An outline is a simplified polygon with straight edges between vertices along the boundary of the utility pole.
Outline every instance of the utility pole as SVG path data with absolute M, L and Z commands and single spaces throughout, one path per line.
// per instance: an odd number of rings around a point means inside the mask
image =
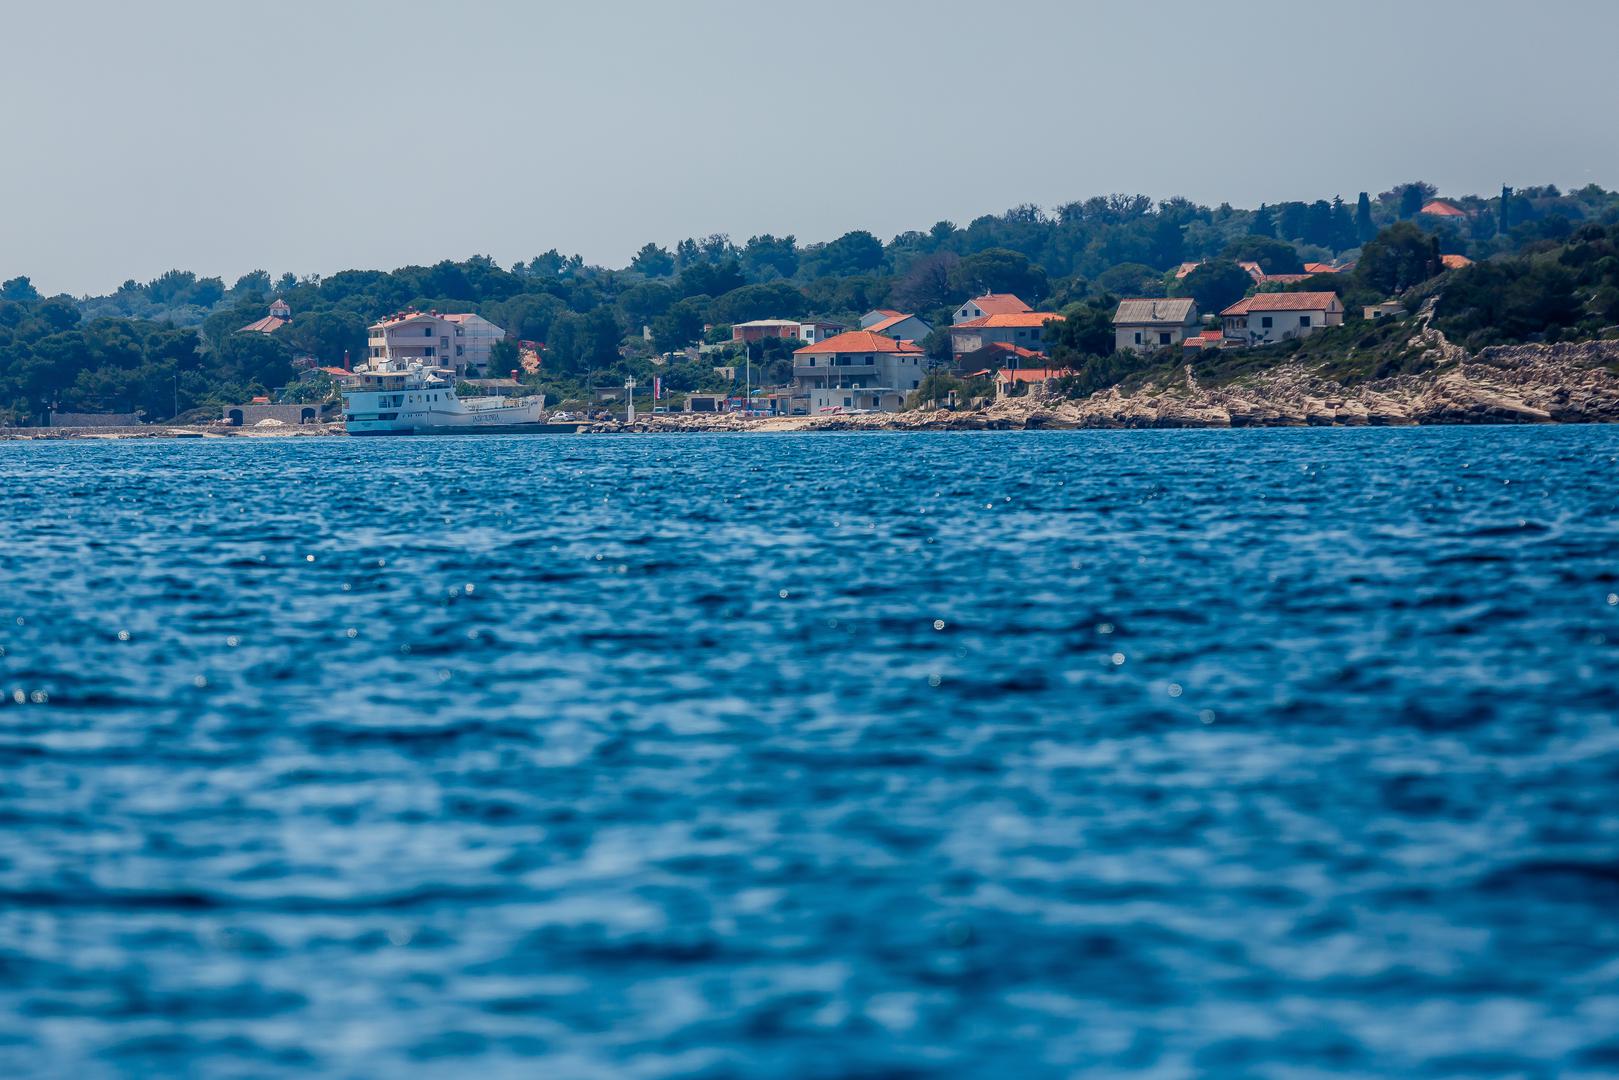
M 634 392 L 637 385 L 634 375 L 627 377 L 624 386 L 626 393 L 626 425 L 633 424 L 635 419 Z
M 751 403 L 751 344 L 744 340 L 745 358 L 745 381 L 744 410 L 750 417 L 752 412 Z
M 174 398 L 174 403 L 173 418 L 177 419 L 179 413 L 178 406 L 178 376 L 177 373 L 173 376 Z

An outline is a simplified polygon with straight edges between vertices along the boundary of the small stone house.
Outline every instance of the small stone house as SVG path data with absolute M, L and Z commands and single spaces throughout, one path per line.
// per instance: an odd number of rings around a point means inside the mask
M 1190 298 L 1161 299 L 1143 298 L 1128 298 L 1121 301 L 1113 318 L 1116 350 L 1142 353 L 1177 346 L 1188 337 L 1197 333 L 1200 318 L 1194 300 Z

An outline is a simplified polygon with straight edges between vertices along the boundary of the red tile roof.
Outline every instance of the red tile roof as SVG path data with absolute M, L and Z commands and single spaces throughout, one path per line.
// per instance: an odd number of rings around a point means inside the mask
M 1013 313 L 990 314 L 957 324 L 951 329 L 959 330 L 985 328 L 1030 327 L 1042 327 L 1047 320 L 1061 320 L 1064 316 L 1053 312 L 1034 312 L 1026 310 Z
M 869 330 L 857 330 L 842 333 L 795 351 L 794 355 L 852 353 L 896 353 L 919 356 L 924 351 L 912 342 L 895 340 Z
M 994 342 L 989 344 L 987 348 L 1011 353 L 1020 358 L 1030 358 L 1043 357 L 1043 353 L 1005 342 Z
M 1221 316 L 1234 316 L 1258 312 L 1293 311 L 1313 311 L 1326 310 L 1339 300 L 1334 292 L 1284 292 L 1280 293 L 1261 293 L 1243 299 L 1223 310 Z
M 1014 294 L 991 294 L 973 298 L 969 302 L 981 310 L 987 316 L 1030 312 L 1029 306 Z
M 910 314 L 894 312 L 890 314 L 883 320 L 865 328 L 871 332 L 881 333 L 904 321 L 914 317 Z
M 1339 272 L 1338 268 L 1328 263 L 1313 262 L 1304 264 L 1304 270 L 1307 275 L 1322 274 L 1331 274 Z
M 1436 199 L 1428 202 L 1421 208 L 1420 213 L 1426 215 L 1441 217 L 1463 218 L 1468 216 L 1465 212 L 1454 205 L 1443 200 Z
M 237 332 L 255 332 L 265 334 L 271 334 L 290 321 L 274 316 L 267 316 L 243 327 Z
M 1443 266 L 1447 269 L 1459 269 L 1473 264 L 1473 260 L 1465 256 L 1457 254 L 1448 254 L 1440 256 Z
M 1047 379 L 1063 377 L 1073 373 L 1068 369 L 1035 368 L 1033 369 L 1003 369 L 999 371 L 997 377 L 1000 381 L 1021 383 L 1043 381 Z

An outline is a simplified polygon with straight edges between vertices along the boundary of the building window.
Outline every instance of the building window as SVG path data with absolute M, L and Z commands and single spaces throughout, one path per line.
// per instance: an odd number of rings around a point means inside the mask
M 455 354 L 458 356 L 464 356 L 464 346 L 458 344 L 455 347 Z
M 430 337 L 432 336 L 432 328 L 429 326 L 423 326 L 423 336 Z
M 1299 325 L 1302 327 L 1311 327 L 1311 316 L 1307 315 L 1301 315 Z
M 1159 345 L 1170 345 L 1172 342 L 1172 335 L 1168 332 L 1160 332 L 1159 337 Z
M 1261 327 L 1267 329 L 1271 328 L 1273 325 L 1273 317 L 1269 316 L 1263 316 L 1261 322 Z
M 849 397 L 845 397 L 843 400 L 844 407 L 853 407 L 853 399 Z
M 1138 331 L 1134 333 L 1134 344 L 1138 345 L 1142 344 L 1142 333 Z

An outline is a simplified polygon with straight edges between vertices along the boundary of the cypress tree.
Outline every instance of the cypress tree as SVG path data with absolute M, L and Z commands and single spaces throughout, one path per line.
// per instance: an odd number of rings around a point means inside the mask
M 1510 225 L 1510 201 L 1513 195 L 1509 186 L 1503 185 L 1501 192 L 1499 212 L 1499 229 L 1500 233 L 1506 233 Z
M 1359 196 L 1354 220 L 1355 234 L 1359 243 L 1363 245 L 1376 237 L 1377 229 L 1372 217 L 1371 203 L 1367 192 L 1362 191 Z
M 1263 202 L 1254 215 L 1250 229 L 1252 235 L 1266 236 L 1274 238 L 1276 234 L 1276 226 L 1272 212 Z

